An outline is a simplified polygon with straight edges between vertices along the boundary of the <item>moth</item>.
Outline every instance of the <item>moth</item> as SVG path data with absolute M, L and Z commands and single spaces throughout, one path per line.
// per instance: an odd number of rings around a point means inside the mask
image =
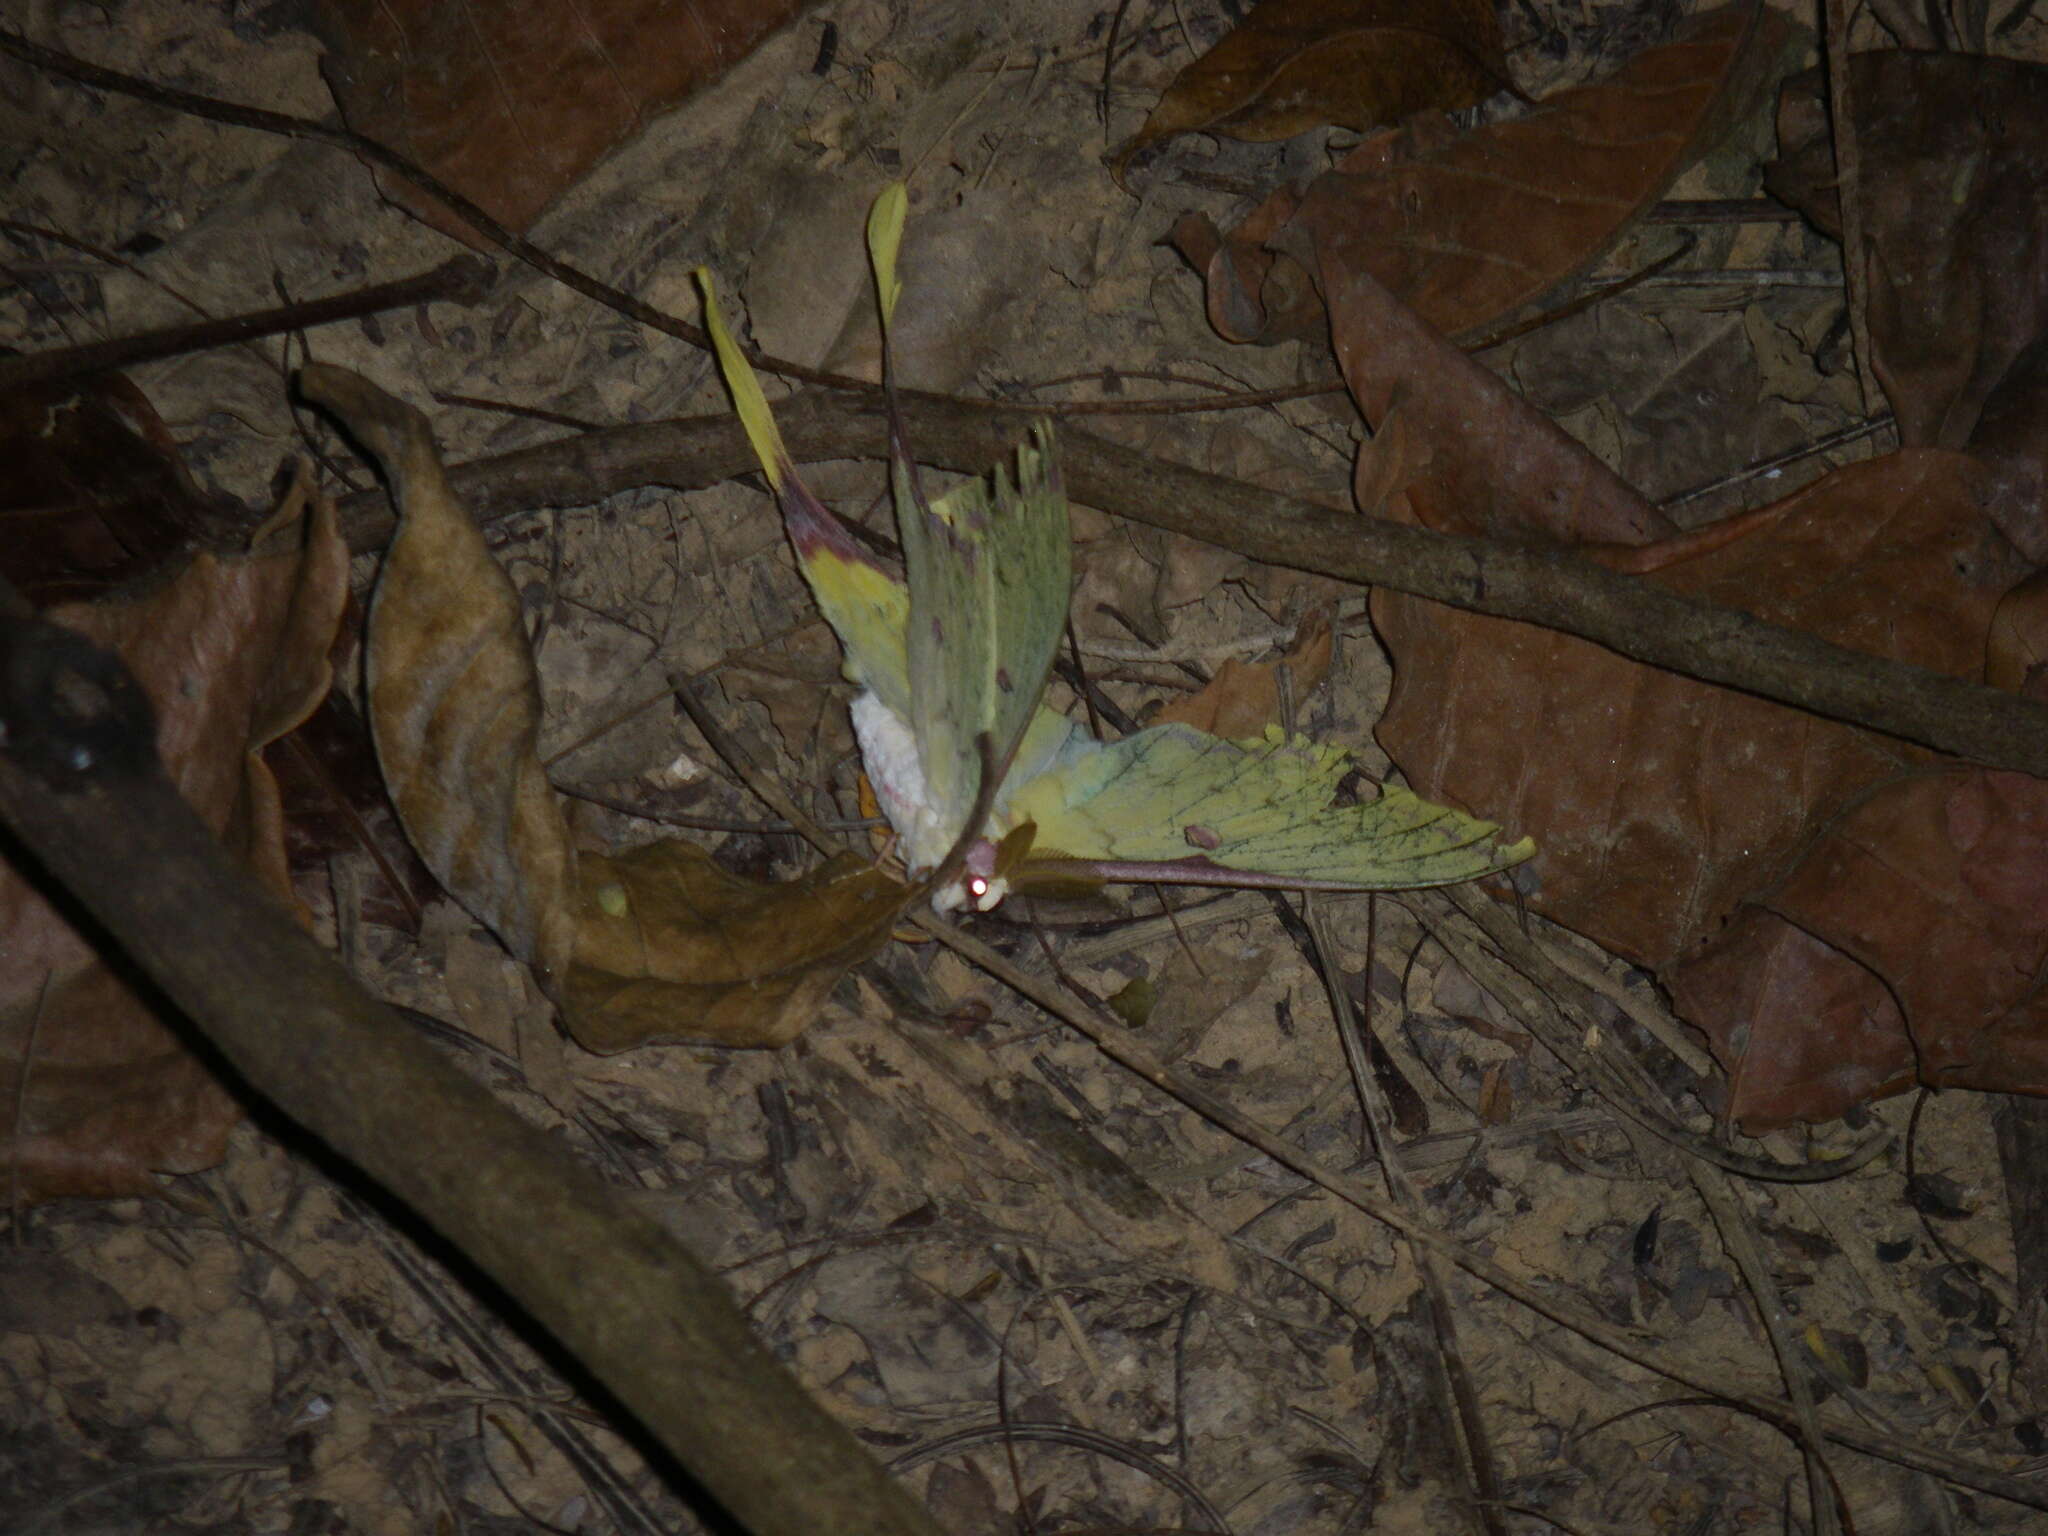
M 1053 660 L 1067 621 L 1072 546 L 1051 426 L 1035 423 L 1011 462 L 929 499 L 911 454 L 893 386 L 890 333 L 900 289 L 895 267 L 908 203 L 899 183 L 879 196 L 867 224 L 882 321 L 892 497 L 904 559 L 900 573 L 869 551 L 800 481 L 754 372 L 725 324 L 708 269 L 696 270 L 718 361 L 812 593 L 844 648 L 844 674 L 859 690 L 850 712 L 866 770 L 909 876 L 929 883 L 937 910 L 992 909 L 1012 890 L 1117 881 L 1344 890 L 1411 888 L 1455 883 L 1503 870 L 1531 856 L 1533 840 L 1502 843 L 1497 826 L 1389 785 L 1364 804 L 1333 803 L 1351 762 L 1344 751 L 1269 727 L 1263 739 L 1230 741 L 1178 723 L 1106 742 L 1044 702 Z

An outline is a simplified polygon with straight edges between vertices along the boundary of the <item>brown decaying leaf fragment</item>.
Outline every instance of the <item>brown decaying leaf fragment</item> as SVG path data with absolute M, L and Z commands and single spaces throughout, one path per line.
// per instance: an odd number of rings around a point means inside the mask
M 575 854 L 563 816 L 537 755 L 543 703 L 516 593 L 473 522 L 449 492 L 426 418 L 352 372 L 312 363 L 298 375 L 305 398 L 332 409 L 386 468 L 400 525 L 384 560 L 370 614 L 366 652 L 368 711 L 380 763 L 408 836 L 435 877 L 556 995 L 575 944 Z
M 262 747 L 302 720 L 329 688 L 328 654 L 347 595 L 348 557 L 329 504 L 309 494 L 303 476 L 245 558 L 202 555 L 147 592 L 52 608 L 47 616 L 118 651 L 155 707 L 162 762 L 183 796 L 278 900 L 298 911 L 285 867 L 277 787 L 259 758 Z M 0 872 L 0 1162 L 10 1163 L 0 1198 L 108 1197 L 152 1192 L 155 1172 L 194 1172 L 218 1161 L 241 1108 L 156 1013 L 158 998 L 133 991 L 127 966 L 114 969 L 15 871 Z
M 1855 54 L 1850 63 L 1868 265 L 1872 365 L 1897 418 L 1902 445 L 1960 448 L 1970 443 L 1986 399 L 2048 322 L 2048 67 L 1966 54 L 1885 52 Z M 1766 187 L 1839 239 L 1842 223 L 1823 80 L 1816 69 L 1785 82 L 1779 105 L 1780 158 L 1766 169 Z
M 633 135 L 645 120 L 713 82 L 801 9 L 799 0 L 634 0 L 572 6 L 445 6 L 418 0 L 321 0 L 313 24 L 330 48 L 323 68 L 351 129 L 399 152 L 518 232 L 599 159 Z M 398 185 L 391 193 L 458 237 L 475 237 L 423 193 Z
M 1213 48 L 1186 67 L 1168 88 L 1140 130 L 1115 153 L 1111 169 L 1120 181 L 1137 154 L 1180 133 L 1204 130 L 1256 143 L 1281 139 L 1327 124 L 1366 131 L 1426 109 L 1456 110 L 1513 87 L 1493 0 L 1267 0 Z
M 730 1046 L 778 1048 L 802 1032 L 846 969 L 878 952 L 888 941 L 909 894 L 902 882 L 854 855 L 841 855 L 796 881 L 775 885 L 729 874 L 694 844 L 664 840 L 610 858 L 585 852 L 579 866 L 582 901 L 575 962 L 568 979 L 565 1004 L 579 1042 L 592 1051 L 613 1052 L 644 1044 L 706 1039 Z
M 7 468 L 0 489 L 0 538 L 7 578 L 31 601 L 42 604 L 86 599 L 156 570 L 191 546 L 222 547 L 247 535 L 250 525 L 238 507 L 209 499 L 192 481 L 166 428 L 141 392 L 122 374 L 103 374 L 85 380 L 27 386 L 0 393 L 0 460 Z
M 1175 241 L 1211 282 L 1238 281 L 1240 293 L 1208 299 L 1211 315 L 1229 319 L 1233 339 L 1271 341 L 1305 333 L 1311 303 L 1295 267 L 1264 250 L 1283 221 L 1312 238 L 1328 270 L 1367 270 L 1446 336 L 1467 337 L 1585 270 L 1689 163 L 1741 119 L 1777 69 L 1790 29 L 1769 9 L 1744 5 L 1703 14 L 1670 44 L 1644 51 L 1606 80 L 1553 95 L 1524 117 L 1455 138 L 1409 129 L 1372 138 L 1301 192 L 1283 188 L 1225 237 L 1184 220 Z
M 1227 658 L 1207 685 L 1194 694 L 1171 701 L 1147 722 L 1151 724 L 1182 723 L 1227 739 L 1241 740 L 1261 737 L 1268 724 L 1283 724 L 1280 676 L 1285 669 L 1293 698 L 1299 700 L 1315 689 L 1327 676 L 1334 652 L 1334 635 L 1327 612 L 1315 611 L 1303 620 L 1286 654 L 1272 662 L 1246 663 Z M 1196 847 L 1205 846 L 1194 839 L 1194 829 L 1190 829 L 1190 840 Z

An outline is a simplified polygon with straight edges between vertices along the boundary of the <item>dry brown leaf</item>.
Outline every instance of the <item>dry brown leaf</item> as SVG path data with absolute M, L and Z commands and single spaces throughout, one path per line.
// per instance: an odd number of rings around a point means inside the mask
M 1441 340 L 1367 271 L 1346 268 L 1314 247 L 1302 249 L 1303 258 L 1315 267 L 1329 310 L 1334 349 L 1352 395 L 1375 434 L 1355 465 L 1354 494 L 1367 511 L 1408 508 L 1404 514 L 1444 532 L 1632 544 L 1673 534 L 1669 520 L 1547 417 L 1528 405 L 1491 372 Z
M 1911 1086 L 1914 1068 L 1905 1019 L 1885 982 L 1833 945 L 1760 908 L 1747 908 L 1699 955 L 1660 974 L 1682 1016 L 1701 1024 L 1728 1075 L 1724 1113 L 1756 1131 L 1805 1119 L 1829 1119 L 1848 1108 Z
M 1283 190 L 1213 246 L 1190 224 L 1175 232 L 1182 249 L 1210 279 L 1240 282 L 1238 294 L 1209 297 L 1210 313 L 1228 320 L 1235 339 L 1281 340 L 1307 327 L 1306 298 L 1298 275 L 1274 264 L 1269 244 L 1312 266 L 1273 232 L 1282 220 L 1320 252 L 1326 279 L 1351 270 L 1369 272 L 1445 336 L 1470 335 L 1585 270 L 1682 171 L 1743 115 L 1780 66 L 1790 28 L 1767 8 L 1744 6 L 1702 14 L 1675 42 L 1646 50 L 1606 80 L 1553 95 L 1524 117 L 1454 138 L 1408 132 L 1380 136 L 1361 146 L 1301 194 Z
M 119 654 L 154 705 L 163 766 L 194 809 L 279 900 L 297 909 L 285 867 L 276 788 L 259 755 L 264 744 L 302 719 L 328 688 L 327 656 L 347 595 L 347 554 L 329 504 L 309 497 L 303 477 L 253 553 L 237 560 L 202 555 L 148 592 L 52 608 L 47 615 Z M 152 1192 L 157 1172 L 191 1172 L 218 1162 L 241 1107 L 157 1014 L 155 997 L 131 990 L 126 965 L 111 968 L 17 873 L 0 874 L 0 1117 L 0 1160 L 11 1165 L 0 1198 L 43 1199 L 65 1195 L 114 1196 Z
M 305 397 L 334 411 L 381 462 L 392 484 L 400 524 L 384 559 L 370 614 L 366 659 L 368 710 L 379 761 L 408 836 L 435 877 L 554 993 L 565 974 L 575 943 L 575 855 L 564 818 L 537 754 L 543 704 L 517 594 L 472 521 L 450 491 L 425 417 L 352 372 L 311 363 L 298 376 Z
M 351 129 L 404 155 L 517 233 L 606 153 L 628 140 L 646 120 L 714 81 L 802 8 L 796 0 L 629 0 L 571 6 L 445 6 L 418 0 L 321 0 L 313 23 L 329 47 L 323 70 Z M 427 195 L 402 184 L 387 186 L 391 194 L 449 232 L 474 241 L 475 235 Z
M 1325 124 L 1367 130 L 1429 108 L 1459 110 L 1512 86 L 1492 0 L 1267 0 L 1213 48 L 1182 70 L 1135 136 L 1118 149 L 1111 166 L 1120 181 L 1136 155 L 1180 133 L 1205 130 L 1256 143 L 1286 138 Z
M 1171 701 L 1152 718 L 1150 724 L 1183 723 L 1225 739 L 1241 740 L 1260 737 L 1269 724 L 1282 724 L 1280 678 L 1284 669 L 1294 699 L 1299 700 L 1318 687 L 1327 676 L 1334 652 L 1334 635 L 1326 613 L 1314 613 L 1303 621 L 1287 654 L 1269 663 L 1242 663 L 1231 657 L 1222 663 L 1210 683 L 1196 693 Z
M 1904 445 L 1960 448 L 1971 443 L 1982 407 L 2021 351 L 2041 337 L 2048 317 L 2048 287 L 2041 279 L 2041 251 L 2048 242 L 2048 67 L 1967 54 L 1884 51 L 1856 54 L 1850 64 L 1869 276 L 1868 312 L 1873 368 L 1889 399 Z M 1766 170 L 1766 187 L 1840 239 L 1841 219 L 1824 82 L 1816 69 L 1785 82 L 1779 108 L 1780 159 Z
M 1687 955 L 1753 891 L 1772 887 L 1803 857 L 1813 826 L 1855 793 L 1920 759 L 1895 742 L 1758 699 L 1643 666 L 1571 636 L 1377 591 L 1374 617 L 1395 659 L 1395 686 L 1377 735 L 1420 793 L 1479 808 L 1537 837 L 1543 857 L 1532 865 L 1537 909 L 1647 965 L 1663 967 Z M 1980 516 L 1981 470 L 1967 457 L 1924 449 L 1850 467 L 1796 494 L 1747 538 L 1662 568 L 1654 578 L 1683 592 L 1860 649 L 1966 677 L 1980 674 L 1991 611 L 2019 569 L 2012 552 Z
M 1396 662 L 1396 686 L 1379 738 L 1423 792 L 1483 806 L 1539 837 L 1534 908 L 1661 972 L 1685 1013 L 1709 1033 L 1731 1074 L 1730 1111 L 1750 1127 L 1838 1116 L 1867 1096 L 1925 1082 L 2048 1092 L 2031 979 L 2048 953 L 2048 797 L 2032 779 L 1942 766 L 1885 738 L 1635 664 L 1573 638 L 1379 593 L 1374 608 Z M 1964 455 L 1918 449 L 1839 471 L 1755 520 L 1748 536 L 1655 570 L 1660 582 L 1851 647 L 1970 677 L 1983 668 L 1990 619 L 2021 563 L 1983 516 L 1985 470 Z M 2024 608 L 2013 614 L 2015 655 L 2039 646 L 2038 625 Z
M 695 845 L 665 840 L 611 858 L 585 853 L 579 869 L 582 902 L 576 954 L 565 997 L 566 1020 L 579 1043 L 604 1054 L 655 1042 L 704 1041 L 743 1047 L 779 1047 L 800 1033 L 847 970 L 884 947 L 912 892 L 902 882 L 854 855 L 841 855 L 794 882 L 766 883 L 729 874 Z

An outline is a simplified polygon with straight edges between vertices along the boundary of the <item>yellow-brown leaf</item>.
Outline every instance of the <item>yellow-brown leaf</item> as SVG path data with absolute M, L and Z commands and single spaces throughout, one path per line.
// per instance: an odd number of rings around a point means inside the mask
M 657 1042 L 694 1041 L 749 1047 L 779 1047 L 800 1032 L 847 969 L 879 951 L 915 891 L 854 855 L 841 855 L 796 881 L 779 884 L 754 881 L 728 873 L 695 845 L 669 840 L 610 857 L 585 853 L 578 869 L 581 897 L 575 964 L 569 973 L 563 1009 L 571 1032 L 588 1050 L 609 1053 Z
M 425 416 L 347 370 L 311 363 L 299 375 L 305 396 L 334 410 L 386 468 L 401 521 L 384 561 L 370 616 L 366 659 L 369 711 L 378 758 L 407 834 L 436 878 L 555 993 L 575 944 L 575 855 L 562 814 L 537 755 L 543 701 L 515 590 L 448 486 Z

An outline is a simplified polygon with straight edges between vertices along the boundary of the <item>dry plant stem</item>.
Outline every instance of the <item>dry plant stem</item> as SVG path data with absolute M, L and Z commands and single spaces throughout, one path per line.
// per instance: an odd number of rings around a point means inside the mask
M 324 299 L 19 357 L 0 359 L 0 390 L 11 390 L 31 384 L 92 374 L 186 353 L 239 344 L 259 338 L 432 301 L 474 304 L 486 293 L 495 277 L 493 264 L 477 255 L 458 256 L 429 271 L 409 278 L 354 290 Z
M 664 1229 L 438 1054 L 343 972 L 226 855 L 156 764 L 148 707 L 90 645 L 16 611 L 0 621 L 0 718 L 8 743 L 0 761 L 0 819 L 256 1088 L 412 1207 L 473 1259 L 591 1368 L 732 1514 L 757 1533 L 937 1536 L 927 1516 L 793 1380 L 749 1330 L 724 1288 Z
M 1864 209 L 1860 191 L 1860 157 L 1855 120 L 1848 36 L 1853 13 L 1851 0 L 1824 0 L 1825 40 L 1830 115 L 1842 233 L 1842 257 L 1847 309 L 1859 388 L 1865 413 L 1877 411 L 1881 396 L 1874 376 L 1867 310 L 1869 265 L 1864 229 Z
M 1362 1034 L 1371 1027 L 1370 1017 L 1362 1017 L 1343 985 L 1327 908 L 1313 892 L 1303 892 L 1303 912 L 1343 1053 L 1389 1196 L 1409 1215 L 1419 1217 L 1425 1208 L 1394 1137 L 1389 1108 L 1367 1056 Z M 1422 1248 L 1413 1254 L 1428 1303 L 1438 1360 L 1454 1406 L 1463 1466 L 1471 1482 L 1478 1525 L 1491 1536 L 1506 1536 L 1500 1480 L 1478 1395 L 1460 1346 L 1457 1317 L 1445 1278 L 1442 1259 Z M 1368 936 L 1377 930 L 1369 909 Z M 1373 945 L 1368 937 L 1368 970 Z
M 1891 734 L 1978 763 L 2048 777 L 2048 708 L 2010 693 L 1845 648 L 1610 571 L 1558 549 L 1458 537 L 1333 509 L 1147 455 L 1068 428 L 1058 435 L 1062 472 L 1073 500 L 1278 565 L 1408 592 L 1472 611 L 1530 622 L 1585 638 L 1638 661 Z M 451 489 L 480 521 L 539 506 L 583 505 L 648 483 L 700 489 L 755 467 L 738 420 L 723 415 L 646 424 L 558 442 L 450 469 Z M 876 397 L 816 389 L 777 403 L 777 422 L 798 460 L 876 456 L 885 441 L 883 403 Z M 924 457 L 945 467 L 977 474 L 1012 451 L 1020 430 L 1013 410 L 906 392 Z M 380 496 L 346 498 L 340 508 L 351 549 L 376 548 L 389 535 L 389 511 Z

